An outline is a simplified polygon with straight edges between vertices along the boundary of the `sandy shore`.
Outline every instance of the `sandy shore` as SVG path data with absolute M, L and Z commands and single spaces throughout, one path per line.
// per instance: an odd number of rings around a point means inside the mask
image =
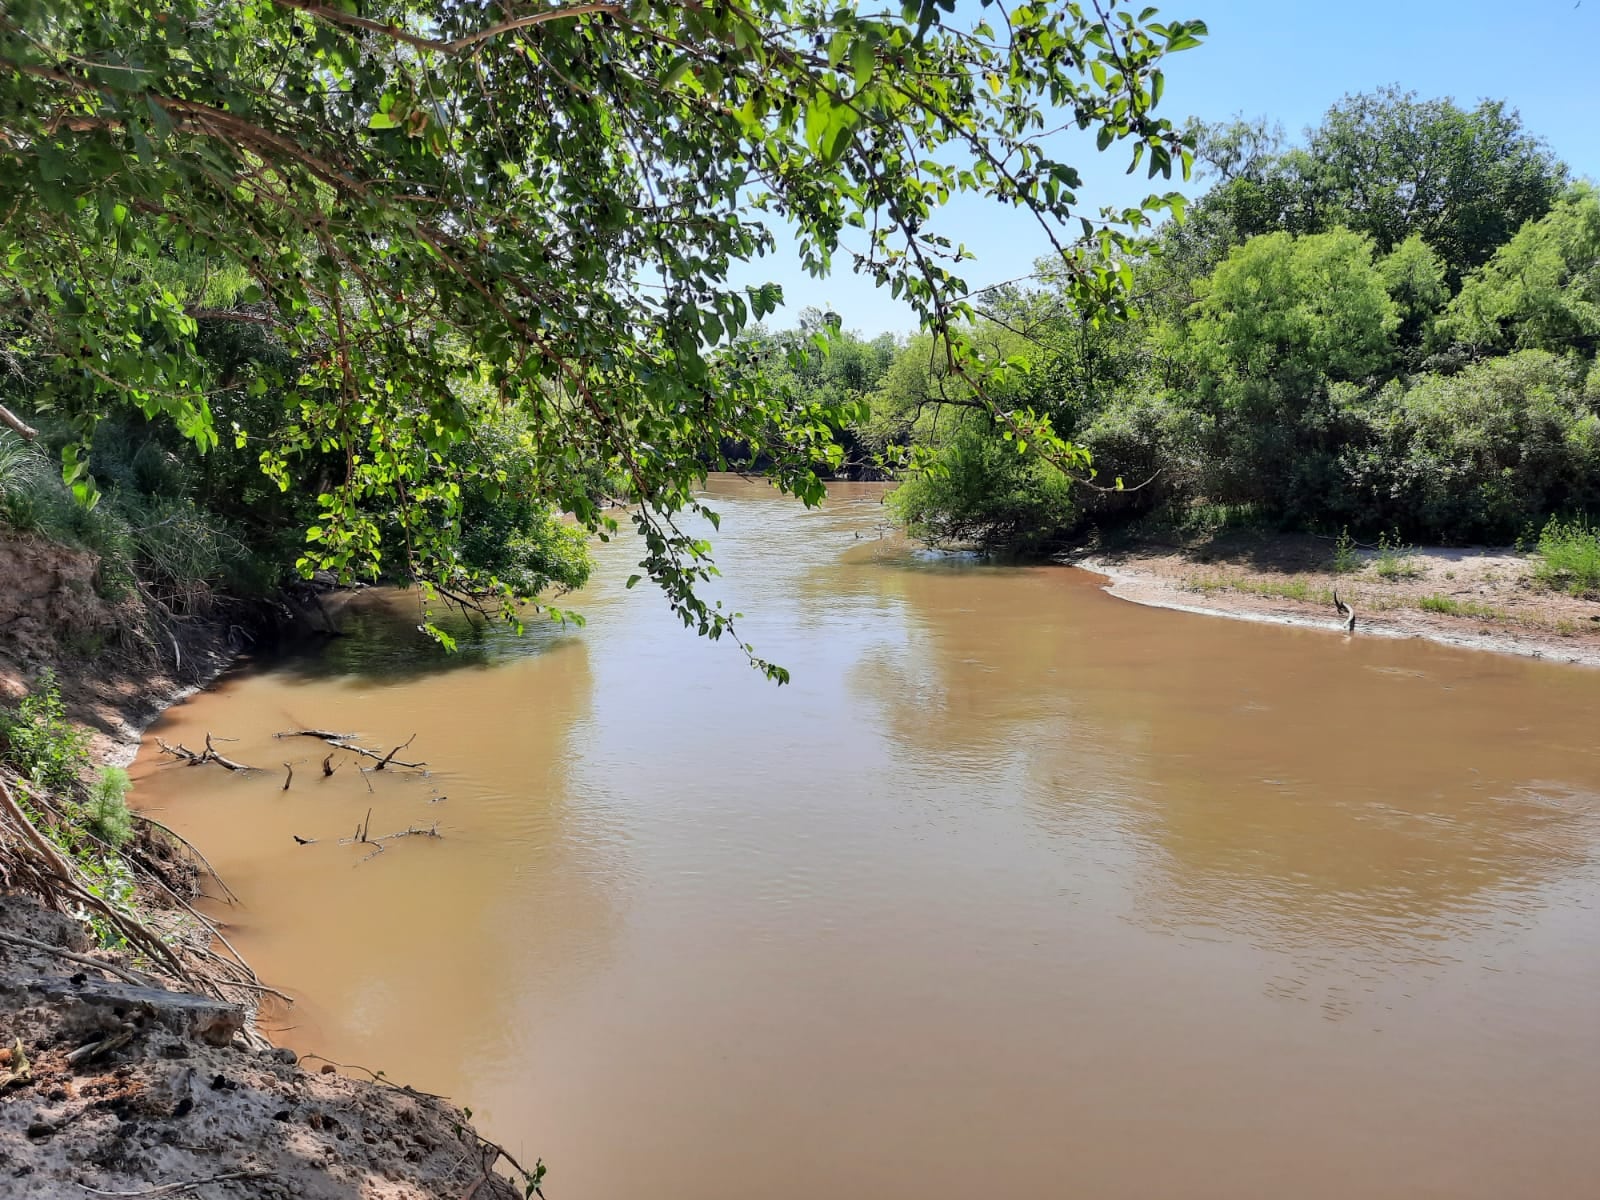
M 1236 534 L 1189 546 L 1144 546 L 1073 557 L 1072 564 L 1107 577 L 1111 594 L 1137 603 L 1230 618 L 1319 627 L 1343 636 L 1342 623 L 1333 606 L 1333 589 L 1356 610 L 1358 636 L 1425 638 L 1451 645 L 1600 667 L 1600 603 L 1544 588 L 1534 581 L 1534 560 L 1509 548 L 1412 548 L 1387 555 L 1359 548 L 1349 570 L 1333 571 L 1333 542 L 1303 535 Z

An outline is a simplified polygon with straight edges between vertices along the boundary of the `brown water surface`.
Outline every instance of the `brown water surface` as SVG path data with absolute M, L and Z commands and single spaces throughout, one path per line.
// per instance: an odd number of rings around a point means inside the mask
M 551 1200 L 986 1197 L 1572 1197 L 1600 1195 L 1600 673 L 1413 643 L 1230 622 L 1126 605 L 1078 571 L 992 567 L 920 555 L 881 534 L 880 488 L 842 485 L 819 513 L 735 481 L 721 482 L 723 592 L 761 652 L 793 669 L 792 687 L 767 685 L 729 647 L 695 640 L 648 590 L 622 587 L 637 551 L 625 542 L 600 547 L 595 583 L 576 599 L 588 627 L 479 635 L 451 660 L 419 641 L 413 599 L 374 596 L 329 649 L 235 676 L 172 712 L 152 733 L 194 745 L 212 730 L 246 763 L 296 762 L 296 781 L 163 765 L 148 748 L 136 767 L 139 800 L 197 841 L 244 901 L 227 916 L 261 974 L 299 996 L 279 1040 L 458 1098 L 517 1153 L 546 1158 Z M 270 737 L 297 725 L 359 730 L 379 746 L 409 737 L 433 774 L 318 775 L 319 743 Z M 340 843 L 371 808 L 374 834 L 436 821 L 445 838 L 394 841 L 381 855 Z

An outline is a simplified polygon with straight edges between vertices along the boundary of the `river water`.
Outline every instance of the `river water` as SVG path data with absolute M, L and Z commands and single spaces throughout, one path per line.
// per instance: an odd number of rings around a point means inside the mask
M 840 484 L 825 509 L 809 513 L 756 484 L 719 481 L 721 594 L 746 615 L 741 634 L 794 673 L 781 689 L 679 626 L 648 587 L 623 588 L 636 553 L 626 539 L 600 548 L 594 583 L 574 599 L 588 626 L 469 636 L 453 659 L 419 641 L 413 598 L 372 596 L 330 647 L 236 674 L 172 711 L 151 734 L 195 746 L 210 730 L 234 759 L 274 768 L 251 777 L 163 764 L 148 745 L 135 767 L 138 801 L 196 841 L 241 897 L 229 933 L 262 975 L 299 999 L 268 1018 L 281 1042 L 452 1096 L 520 1157 L 544 1156 L 551 1200 L 986 1197 L 1576 1197 L 1600 1190 L 1600 672 L 1413 643 L 1241 623 L 1141 608 L 1104 595 L 1094 577 L 1067 569 L 994 567 L 921 555 L 885 534 L 880 487 Z M 409 736 L 432 772 L 320 773 L 321 743 L 270 736 L 299 726 L 358 731 L 383 749 Z M 341 846 L 369 811 L 373 836 L 436 821 L 442 838 Z

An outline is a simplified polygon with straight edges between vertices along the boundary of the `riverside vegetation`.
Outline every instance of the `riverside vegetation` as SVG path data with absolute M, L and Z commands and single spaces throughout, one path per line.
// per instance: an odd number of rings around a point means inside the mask
M 788 674 L 736 634 L 737 616 L 699 594 L 717 566 L 685 517 L 717 521 L 698 491 L 732 446 L 755 452 L 775 485 L 811 505 L 843 457 L 844 430 L 868 415 L 852 396 L 798 390 L 741 336 L 782 301 L 776 285 L 735 286 L 732 267 L 777 246 L 767 221 L 783 220 L 814 272 L 846 260 L 897 296 L 949 347 L 947 366 L 977 384 L 1004 366 L 954 334 L 977 314 L 953 266 L 963 251 L 924 227 L 934 209 L 960 192 L 1032 211 L 1053 242 L 1062 289 L 1086 310 L 1120 306 L 1119 256 L 1178 199 L 1159 184 L 1143 203 L 1090 217 L 1080 210 L 1078 173 L 1045 138 L 1061 113 L 1162 182 L 1192 165 L 1191 139 L 1159 113 L 1165 57 L 1201 44 L 1205 25 L 1115 4 L 1024 7 L 971 22 L 948 0 L 921 0 L 881 12 L 771 0 L 718 4 L 304 3 L 15 0 L 0 17 L 0 554 L 42 565 L 0 635 L 0 685 L 35 675 L 4 727 L 7 780 L 5 884 L 92 917 L 103 940 L 125 942 L 135 968 L 165 964 L 164 982 L 235 991 L 266 986 L 210 950 L 216 926 L 149 925 L 153 893 L 120 880 L 140 850 L 141 822 L 124 823 L 124 780 L 108 772 L 89 785 L 42 665 L 59 660 L 65 694 L 95 675 L 138 686 L 192 658 L 186 636 L 205 627 L 248 638 L 251 606 L 313 581 L 417 584 L 422 630 L 449 646 L 446 604 L 519 624 L 587 577 L 589 537 L 611 538 L 626 520 L 640 539 L 639 572 L 697 634 L 735 642 L 754 667 L 781 684 Z M 26 1188 L 162 1192 L 205 1184 L 121 1151 L 91 1171 L 26 1140 L 26 1125 L 0 1130 L 31 1172 Z M 500 1194 L 489 1156 L 457 1158 L 426 1194 Z M 357 1175 L 407 1169 L 327 1142 L 327 1153 Z M 1047 422 L 1007 403 L 1001 419 L 1021 435 L 1049 438 Z M 313 1194 L 352 1195 L 363 1185 L 324 1173 L 299 1182 Z M 267 1107 L 234 1140 L 282 1142 Z M 108 619 L 56 638 L 78 604 Z M 41 1025 L 24 1065 L 68 1035 Z
M 961 331 L 1011 362 L 1011 371 L 989 385 L 1004 402 L 1046 415 L 1054 432 L 1090 453 L 1093 473 L 1076 482 L 1055 457 L 1020 445 L 1014 430 L 946 366 L 939 336 L 866 341 L 846 333 L 795 376 L 803 389 L 864 399 L 872 415 L 849 428 L 859 459 L 905 475 L 891 503 L 913 532 L 931 541 L 1011 554 L 1043 554 L 1104 531 L 1159 540 L 1248 528 L 1318 531 L 1380 545 L 1380 576 L 1403 569 L 1395 549 L 1408 543 L 1538 545 L 1541 581 L 1593 595 L 1600 544 L 1584 517 L 1600 504 L 1600 193 L 1570 174 L 1506 104 L 1487 100 L 1470 109 L 1390 88 L 1344 98 L 1296 145 L 1265 121 L 1191 127 L 1211 188 L 1123 262 L 1132 286 L 1123 320 L 1079 313 L 1047 260 L 1032 281 L 983 292 L 977 317 Z M 797 335 L 777 334 L 752 343 L 781 350 Z M 800 335 L 825 324 L 819 313 L 801 324 Z

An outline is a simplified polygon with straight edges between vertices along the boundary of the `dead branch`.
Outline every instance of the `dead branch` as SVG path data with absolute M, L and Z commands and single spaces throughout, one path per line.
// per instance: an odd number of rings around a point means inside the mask
M 413 733 L 409 739 L 403 744 L 397 746 L 379 761 L 376 770 L 382 771 L 401 750 L 407 748 L 415 739 L 417 733 Z M 407 764 L 401 763 L 402 766 Z
M 206 748 L 211 760 L 231 771 L 250 771 L 254 769 L 227 758 L 216 751 L 213 742 L 212 735 L 208 732 L 206 736 Z
M 180 743 L 176 746 L 171 746 L 158 737 L 156 741 L 161 751 L 184 761 L 191 766 L 203 765 L 208 762 L 214 762 L 232 772 L 250 772 L 256 769 L 235 761 L 221 754 L 215 749 L 213 735 L 206 733 L 206 749 L 198 754 Z
M 157 986 L 149 977 L 138 975 L 114 964 L 73 953 L 61 948 L 20 935 L 0 930 L 0 941 L 30 948 L 79 965 L 102 971 L 134 986 Z
M 351 838 L 341 839 L 340 845 L 371 845 L 374 849 L 357 862 L 356 866 L 385 851 L 386 843 L 408 837 L 419 836 L 435 838 L 442 838 L 437 828 L 437 822 L 428 827 L 410 826 L 405 829 L 374 838 L 370 834 L 370 824 L 371 808 Z
M 293 776 L 293 766 L 286 760 L 283 764 L 286 769 L 286 777 L 281 790 L 288 791 L 291 785 Z
M 332 754 L 331 752 L 322 759 L 322 773 L 324 778 L 332 776 L 340 764 L 332 764 Z
M 404 749 L 414 741 L 416 734 L 386 755 L 351 743 L 359 735 L 352 733 L 339 733 L 327 730 L 308 729 L 279 732 L 273 735 L 278 738 L 303 736 L 317 738 L 346 751 L 379 761 L 382 765 L 391 765 L 413 769 L 421 769 L 427 766 L 426 762 L 408 762 L 394 757 L 399 751 Z
M 0 405 L 0 424 L 4 424 L 10 428 L 26 441 L 32 441 L 38 437 L 38 430 L 30 426 L 4 405 Z
M 209 1184 L 231 1181 L 267 1179 L 275 1177 L 275 1173 L 267 1171 L 236 1171 L 197 1179 L 130 1191 L 114 1191 L 98 1189 L 80 1182 L 75 1185 L 90 1194 L 104 1197 L 123 1198 L 127 1200 L 171 1196 L 194 1190 Z
M 136 918 L 115 908 L 95 893 L 89 881 L 82 877 L 80 870 L 64 859 L 49 840 L 37 829 L 28 815 L 17 803 L 5 779 L 0 779 L 0 828 L 9 827 L 19 833 L 40 861 L 32 873 L 55 896 L 63 896 L 86 909 L 95 911 L 138 952 L 159 963 L 181 980 L 193 984 L 195 979 L 160 937 Z
M 179 743 L 175 748 L 157 736 L 156 741 L 161 752 L 183 760 L 192 765 L 197 765 L 204 761 L 204 756 L 195 753 Z
M 129 1044 L 137 1034 L 136 1027 L 128 1026 L 112 1036 L 80 1046 L 65 1057 L 69 1065 L 76 1066 L 104 1055 Z

